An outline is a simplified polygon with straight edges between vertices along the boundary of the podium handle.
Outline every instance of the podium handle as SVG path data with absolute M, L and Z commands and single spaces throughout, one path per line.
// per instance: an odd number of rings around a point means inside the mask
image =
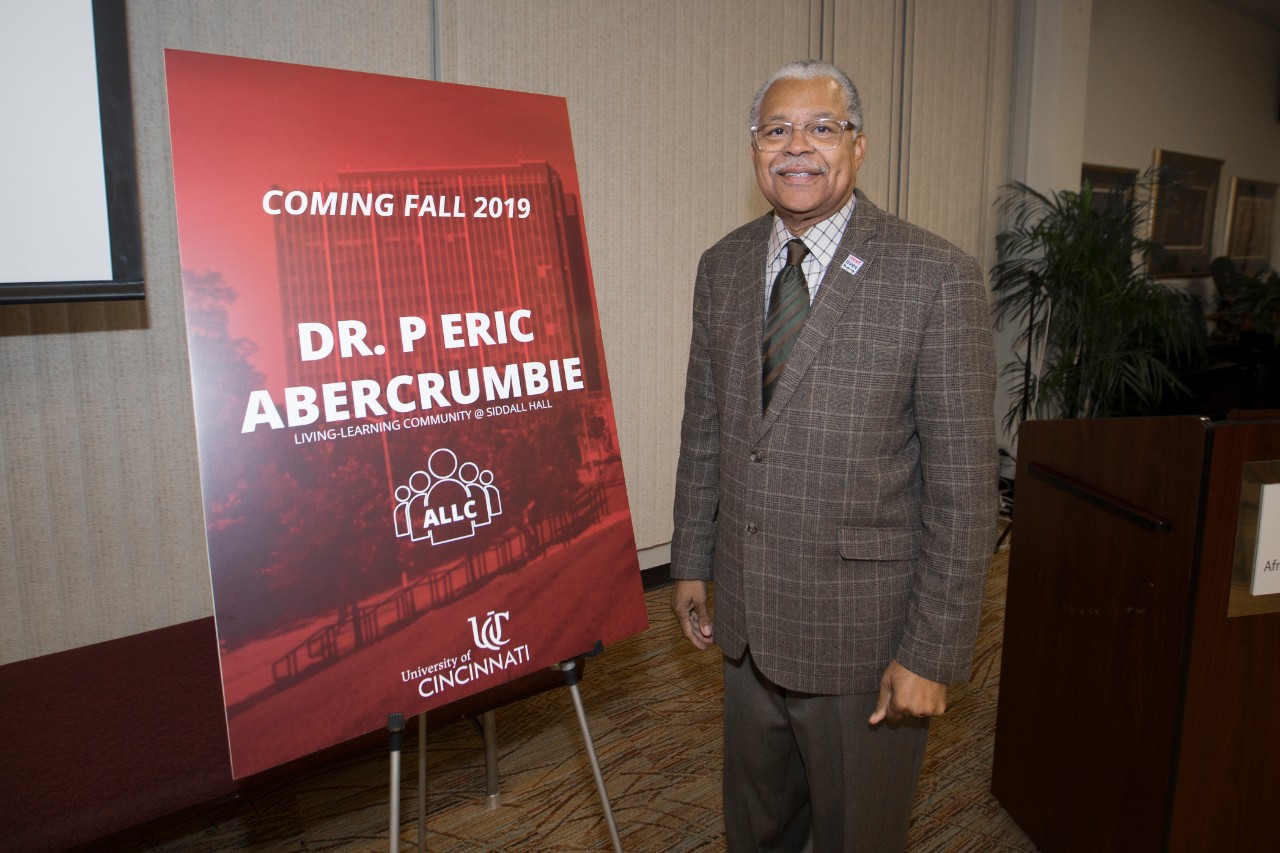
M 1172 531 L 1172 523 L 1167 519 L 1149 512 L 1142 508 L 1037 463 L 1029 463 L 1027 473 L 1032 477 L 1052 487 L 1150 532 L 1167 533 Z

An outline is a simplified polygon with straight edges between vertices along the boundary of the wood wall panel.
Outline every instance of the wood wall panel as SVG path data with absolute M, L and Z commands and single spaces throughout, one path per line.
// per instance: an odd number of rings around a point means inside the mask
M 867 147 L 866 157 L 858 175 L 858 185 L 873 203 L 887 211 L 898 214 L 899 179 L 902 161 L 902 114 L 904 91 L 904 0 L 835 0 L 828 15 L 833 33 L 831 53 L 824 57 L 845 70 L 858 88 L 862 100 Z
M 986 270 L 994 261 L 994 199 L 1007 177 L 1009 102 L 1011 96 L 1014 2 L 1007 0 L 833 0 L 833 61 L 850 73 L 862 94 L 868 139 L 868 156 L 859 174 L 859 185 L 878 206 L 938 233 L 977 257 Z
M 699 255 L 725 232 L 767 210 L 756 188 L 749 161 L 748 112 L 756 88 L 778 64 L 808 55 L 818 30 L 819 4 L 804 0 L 705 0 L 695 3 L 667 0 L 630 4 L 569 0 L 531 4 L 517 0 L 447 0 L 441 3 L 440 80 L 552 94 L 566 98 L 573 132 L 597 297 L 638 547 L 669 543 L 678 431 L 689 337 L 692 285 Z
M 1011 91 L 1013 4 L 1004 0 L 956 3 L 951 0 L 918 0 L 910 5 L 910 87 L 908 114 L 902 216 L 949 239 L 990 266 L 995 256 L 987 250 L 994 245 L 994 202 L 1000 186 L 1007 181 L 1008 113 Z

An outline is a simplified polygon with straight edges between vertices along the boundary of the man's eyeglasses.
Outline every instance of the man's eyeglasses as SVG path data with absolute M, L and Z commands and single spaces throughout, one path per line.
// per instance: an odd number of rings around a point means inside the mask
M 807 122 L 803 124 L 781 121 L 770 122 L 750 128 L 754 146 L 759 150 L 765 152 L 781 151 L 791 143 L 794 131 L 798 128 L 802 131 L 812 147 L 817 150 L 828 150 L 837 147 L 845 131 L 852 129 L 856 132 L 851 121 L 829 118 L 825 118 Z

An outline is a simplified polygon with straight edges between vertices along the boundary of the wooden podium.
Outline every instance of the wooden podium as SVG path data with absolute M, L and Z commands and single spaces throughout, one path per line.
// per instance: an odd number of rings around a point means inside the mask
M 1280 459 L 1280 418 L 1213 422 L 1195 417 L 1026 422 L 1021 428 L 992 785 L 993 794 L 1044 853 L 1091 851 L 1280 851 L 1280 611 L 1280 595 L 1252 597 L 1247 614 L 1234 615 L 1249 589 L 1231 589 L 1245 465 Z

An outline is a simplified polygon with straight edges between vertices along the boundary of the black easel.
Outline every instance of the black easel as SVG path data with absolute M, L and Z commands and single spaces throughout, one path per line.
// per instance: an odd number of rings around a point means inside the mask
M 390 853 L 398 853 L 399 847 L 400 764 L 404 727 L 403 716 L 397 712 L 389 715 L 387 728 L 388 732 L 388 749 L 390 757 L 390 822 L 389 847 Z
M 623 853 L 622 847 L 578 686 L 580 676 L 575 658 L 552 666 L 563 674 L 572 699 L 613 847 L 615 853 Z M 403 737 L 403 715 L 391 714 L 388 720 L 388 745 L 391 763 L 390 790 L 390 833 L 389 850 L 393 853 L 399 852 L 400 754 Z M 498 808 L 496 727 L 493 711 L 484 713 L 482 732 L 485 740 L 487 793 L 486 809 Z M 418 853 L 425 853 L 426 823 L 426 735 L 425 714 L 419 714 L 418 772 Z M 593 650 L 581 657 L 594 656 L 603 651 L 603 643 L 597 642 Z
M 615 853 L 622 853 L 622 848 L 600 767 L 598 761 L 578 687 L 579 675 L 575 661 L 571 660 L 556 665 L 564 675 L 572 697 L 595 781 Z M 597 642 L 593 655 L 602 650 L 602 644 Z

